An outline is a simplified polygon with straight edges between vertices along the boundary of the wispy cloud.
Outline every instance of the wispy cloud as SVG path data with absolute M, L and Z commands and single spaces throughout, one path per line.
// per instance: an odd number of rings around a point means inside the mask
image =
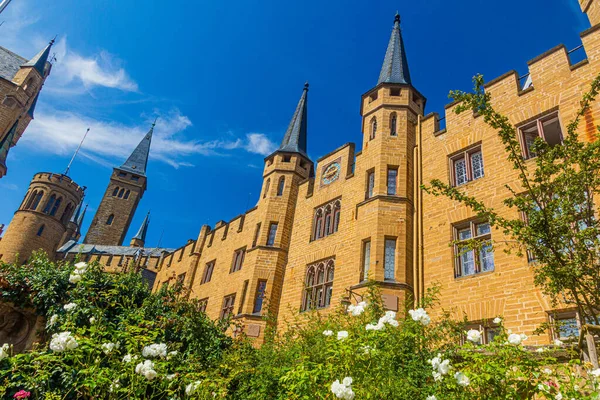
M 16 191 L 20 188 L 15 184 L 11 183 L 4 183 L 0 182 L 0 187 L 5 189 L 7 190 Z
M 149 129 L 154 116 L 148 115 L 142 117 L 143 122 L 138 125 L 130 125 L 114 122 L 99 121 L 76 113 L 42 109 L 38 113 L 20 142 L 33 149 L 65 156 L 69 155 L 75 150 L 88 127 L 90 131 L 81 151 L 82 156 L 96 163 L 107 166 L 113 165 L 115 161 L 125 160 Z M 244 151 L 266 155 L 274 149 L 274 145 L 264 134 L 256 133 L 247 134 L 244 138 L 233 138 L 215 139 L 204 141 L 186 139 L 186 130 L 192 126 L 190 119 L 175 108 L 166 114 L 161 115 L 155 127 L 150 158 L 164 162 L 176 168 L 193 166 L 188 157 L 199 155 L 210 156 L 228 156 L 233 151 Z

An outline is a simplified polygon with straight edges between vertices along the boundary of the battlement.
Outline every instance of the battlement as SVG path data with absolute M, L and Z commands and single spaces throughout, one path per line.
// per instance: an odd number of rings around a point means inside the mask
M 31 182 L 32 184 L 37 182 L 45 184 L 52 183 L 63 187 L 74 192 L 78 197 L 82 197 L 84 192 L 85 188 L 80 186 L 69 177 L 65 175 L 61 174 L 57 174 L 49 172 L 39 172 L 34 175 Z
M 594 78 L 593 73 L 599 69 L 600 59 L 600 24 L 580 33 L 582 44 L 570 50 L 561 44 L 532 59 L 527 62 L 529 72 L 521 76 L 514 69 L 484 84 L 484 90 L 491 95 L 491 99 L 493 106 L 502 108 L 507 105 L 527 101 L 529 97 L 538 99 L 542 108 L 550 108 L 557 105 L 559 101 L 561 87 L 567 85 L 572 81 L 579 79 L 590 81 Z M 474 119 L 478 116 L 471 113 L 464 113 L 457 115 L 454 111 L 458 102 L 452 102 L 445 106 L 444 117 L 435 112 L 427 114 L 422 120 L 422 134 L 438 136 L 466 123 L 470 119 Z M 585 58 L 575 62 L 574 56 L 578 52 L 585 52 Z

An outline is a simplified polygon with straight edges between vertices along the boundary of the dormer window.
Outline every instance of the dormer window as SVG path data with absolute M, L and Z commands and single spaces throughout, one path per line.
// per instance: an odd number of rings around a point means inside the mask
M 287 163 L 289 163 L 291 160 L 291 156 L 289 155 L 284 155 L 282 158 L 282 162 Z

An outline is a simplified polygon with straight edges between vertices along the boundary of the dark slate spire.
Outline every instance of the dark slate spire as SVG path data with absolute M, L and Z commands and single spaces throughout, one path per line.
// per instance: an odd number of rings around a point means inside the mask
M 34 113 L 36 105 L 38 100 L 39 94 L 39 92 L 38 92 L 35 97 L 32 103 L 27 112 L 27 113 L 33 120 L 34 116 Z
M 150 213 L 149 210 L 137 233 L 132 239 L 137 239 L 143 242 L 145 242 L 147 232 L 149 223 L 150 222 L 150 218 L 149 217 Z
M 120 169 L 135 173 L 141 175 L 145 175 L 153 132 L 156 122 L 155 121 L 149 131 L 146 135 L 141 141 L 132 153 L 124 164 L 120 166 Z
M 42 77 L 44 76 L 45 67 L 48 60 L 51 47 L 54 43 L 54 39 L 52 39 L 47 46 L 29 61 L 22 65 L 24 67 L 33 67 L 39 72 Z
M 83 199 L 82 199 L 77 206 L 71 218 L 70 217 L 70 222 L 77 224 L 82 208 L 83 203 Z
M 2 140 L 0 140 L 0 165 L 6 166 L 6 161 L 10 147 L 11 147 L 17 132 L 18 122 L 19 124 L 19 119 L 17 119 L 8 132 Z
M 396 13 L 393 30 L 390 39 L 385 56 L 383 65 L 379 77 L 378 84 L 383 83 L 392 83 L 411 84 L 409 69 L 403 41 L 400 28 L 400 17 L 398 13 Z
M 85 215 L 89 204 L 86 204 L 85 208 L 83 210 L 79 216 L 79 217 L 77 220 L 77 226 L 78 232 L 80 232 Z
M 280 147 L 278 151 L 292 152 L 296 152 L 308 157 L 306 153 L 307 133 L 307 103 L 308 81 L 304 86 L 303 92 L 293 116 L 285 135 Z

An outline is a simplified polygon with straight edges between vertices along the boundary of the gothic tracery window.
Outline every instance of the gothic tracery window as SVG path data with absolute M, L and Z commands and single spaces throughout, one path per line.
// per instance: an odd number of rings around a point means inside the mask
M 324 308 L 329 306 L 331 302 L 334 276 L 334 259 L 329 260 L 308 266 L 306 274 L 305 285 L 301 310 L 305 311 L 313 309 Z
M 339 199 L 337 199 L 320 207 L 315 210 L 315 214 L 313 228 L 312 239 L 316 240 L 334 233 L 337 232 L 339 225 L 341 203 Z

